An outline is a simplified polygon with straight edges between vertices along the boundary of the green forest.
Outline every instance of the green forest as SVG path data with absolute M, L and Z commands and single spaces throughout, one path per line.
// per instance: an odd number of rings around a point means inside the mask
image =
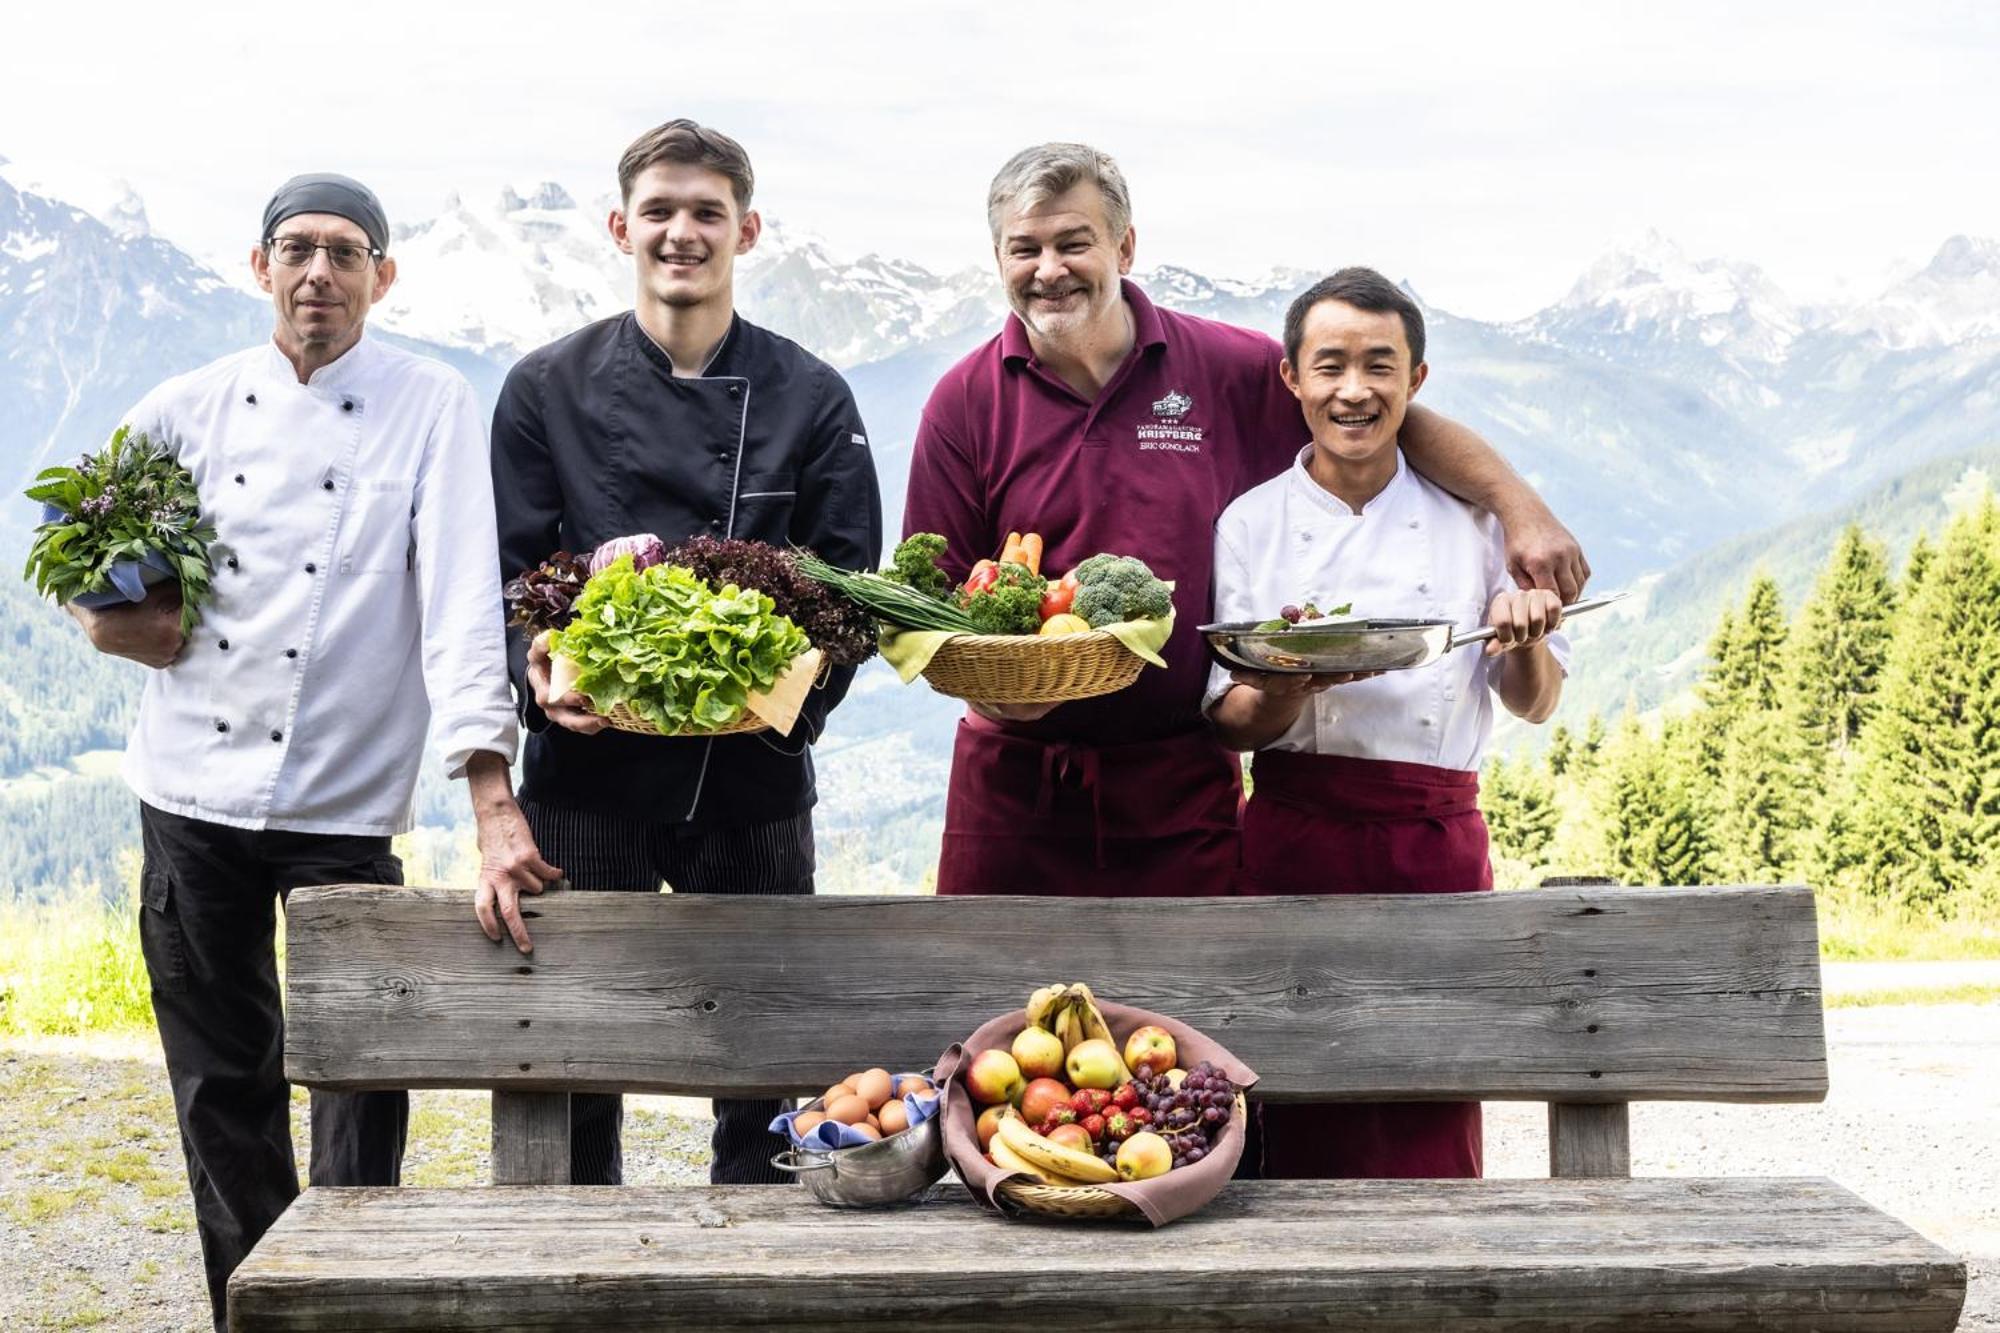
M 1553 876 L 1601 877 L 1628 884 L 1806 882 L 1815 886 L 1837 937 L 1844 922 L 1941 924 L 2000 945 L 2000 869 L 1992 854 L 2000 845 L 2000 513 L 1987 493 L 1937 533 L 1919 536 L 1899 576 L 1892 574 L 1884 546 L 1856 525 L 1846 528 L 1802 605 L 1788 618 L 1775 581 L 1760 572 L 1714 628 L 1695 690 L 1645 717 L 1629 706 L 1621 718 L 1555 726 L 1541 752 L 1492 762 L 1484 775 L 1482 801 L 1492 833 L 1496 876 L 1503 885 L 1533 884 Z

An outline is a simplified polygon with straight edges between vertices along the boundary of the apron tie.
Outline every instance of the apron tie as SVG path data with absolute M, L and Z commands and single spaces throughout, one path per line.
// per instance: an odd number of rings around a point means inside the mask
M 1105 868 L 1102 798 L 1102 768 L 1099 748 L 1092 746 L 1057 743 L 1041 745 L 1040 764 L 1041 771 L 1036 800 L 1036 814 L 1047 817 L 1053 814 L 1056 790 L 1062 785 L 1072 785 L 1090 796 L 1094 858 L 1097 869 Z

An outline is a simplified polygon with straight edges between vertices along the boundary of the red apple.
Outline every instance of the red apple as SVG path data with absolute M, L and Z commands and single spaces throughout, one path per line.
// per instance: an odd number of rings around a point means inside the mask
M 1158 1025 L 1146 1025 L 1137 1029 L 1127 1038 L 1123 1052 L 1125 1063 L 1135 1069 L 1142 1061 L 1149 1063 L 1155 1071 L 1173 1068 L 1176 1063 L 1176 1044 L 1171 1034 Z
M 1122 1143 L 1117 1154 L 1116 1167 L 1121 1177 L 1128 1181 L 1143 1180 L 1165 1174 L 1172 1166 L 1172 1152 L 1166 1140 L 1159 1135 L 1146 1130 L 1132 1135 Z
M 1094 1038 L 1079 1043 L 1069 1051 L 1065 1066 L 1071 1082 L 1079 1088 L 1111 1089 L 1125 1079 L 1125 1071 L 1116 1048 L 1106 1039 Z
M 1020 1098 L 1019 1106 L 1022 1117 L 1029 1125 L 1038 1126 L 1045 1122 L 1056 1108 L 1066 1106 L 1072 1093 L 1066 1085 L 1054 1078 L 1038 1077 L 1027 1084 Z
M 979 1052 L 966 1073 L 967 1087 L 977 1101 L 986 1105 L 1010 1103 L 1022 1092 L 1024 1082 L 1019 1065 L 1008 1051 L 995 1049 Z
M 1011 1047 L 1011 1052 L 1025 1077 L 1032 1080 L 1058 1077 L 1062 1074 L 1065 1051 L 1061 1040 L 1053 1033 L 1041 1028 L 1028 1027 L 1014 1037 Z
M 1052 1142 L 1094 1155 L 1096 1151 L 1093 1141 L 1083 1125 L 1075 1123 L 1057 1125 L 1046 1137 Z

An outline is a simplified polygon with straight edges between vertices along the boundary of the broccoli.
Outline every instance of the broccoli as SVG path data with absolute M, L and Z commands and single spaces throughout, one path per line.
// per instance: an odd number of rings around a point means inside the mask
M 1041 626 L 1040 606 L 1048 582 L 1021 563 L 999 564 L 997 576 L 990 585 L 963 598 L 963 608 L 980 634 L 1035 634 Z
M 1077 566 L 1078 587 L 1072 610 L 1094 628 L 1127 620 L 1166 617 L 1172 610 L 1170 589 L 1136 558 L 1096 555 Z
M 893 551 L 890 565 L 881 570 L 882 577 L 905 585 L 918 592 L 940 599 L 948 598 L 954 583 L 937 562 L 945 553 L 948 543 L 943 536 L 933 533 L 916 533 L 902 541 Z

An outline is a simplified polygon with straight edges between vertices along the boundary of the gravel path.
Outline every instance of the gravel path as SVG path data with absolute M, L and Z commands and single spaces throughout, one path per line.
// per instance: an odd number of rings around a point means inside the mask
M 1823 1105 L 1745 1107 L 1665 1103 L 1640 1104 L 1633 1111 L 1634 1171 L 1643 1175 L 1827 1175 L 1969 1259 L 1973 1279 L 1962 1329 L 2000 1328 L 2000 1005 L 1838 1009 L 1827 1014 L 1833 1069 L 1831 1096 Z M 157 1050 L 149 1038 L 0 1046 L 0 1213 L 0 1329 L 86 1328 L 203 1333 L 208 1325 L 183 1171 Z M 481 1093 L 417 1093 L 406 1177 L 413 1184 L 478 1184 L 486 1174 L 487 1100 Z M 632 1097 L 627 1133 L 628 1175 L 635 1183 L 692 1183 L 704 1179 L 708 1124 L 686 1100 Z M 1490 1175 L 1546 1175 L 1545 1111 L 1539 1104 L 1490 1104 L 1486 1121 Z

